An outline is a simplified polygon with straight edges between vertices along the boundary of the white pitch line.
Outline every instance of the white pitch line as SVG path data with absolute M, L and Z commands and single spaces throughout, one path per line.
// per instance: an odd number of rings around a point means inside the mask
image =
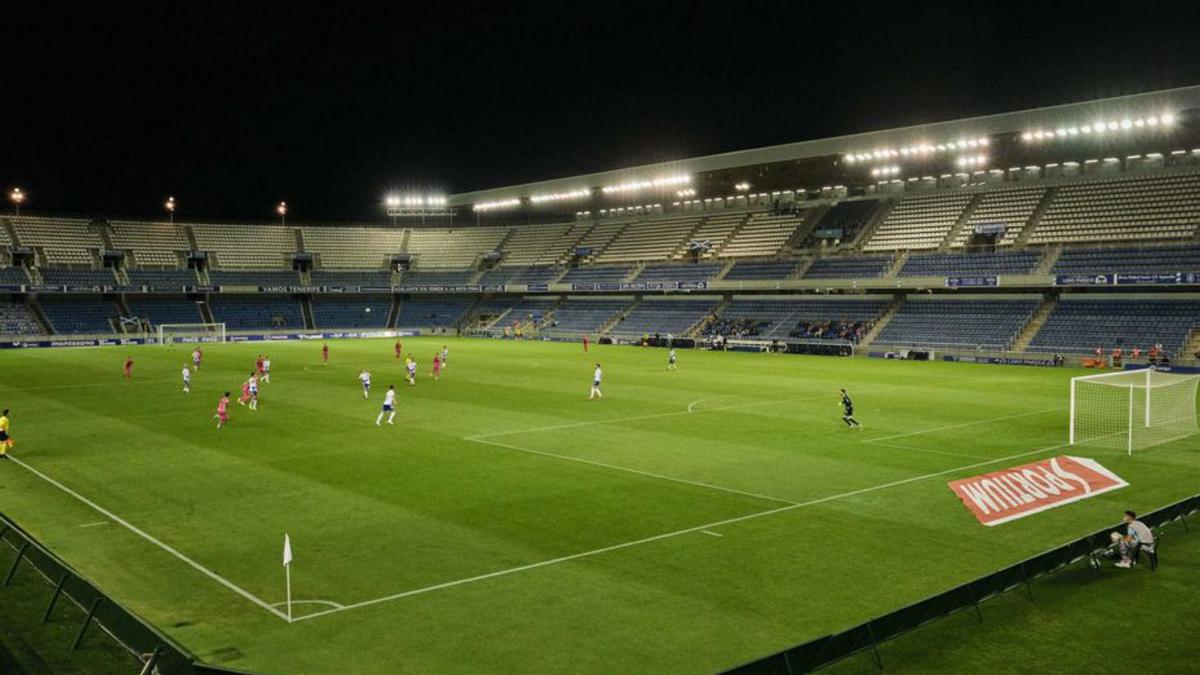
M 683 484 L 727 492 L 774 502 L 795 505 L 795 501 L 746 491 L 734 488 L 675 477 L 592 460 L 544 451 L 536 450 L 475 437 L 469 437 L 464 439 L 472 442 L 494 446 L 521 452 L 590 465 Z
M 290 602 L 294 605 L 309 604 L 313 604 L 326 605 L 338 609 L 344 608 L 344 605 L 336 602 L 324 600 L 294 600 Z M 288 603 L 286 600 L 278 603 L 273 603 L 273 607 L 286 607 Z
M 111 524 L 111 521 L 96 521 L 98 522 L 93 522 L 79 525 L 80 528 L 91 528 L 101 526 L 106 526 Z
M 867 439 L 862 442 L 866 443 L 872 443 L 943 431 L 969 427 L 983 424 L 1049 413 L 1064 410 L 1065 406 L 992 418 L 933 428 L 900 434 Z
M 696 400 L 689 403 L 687 407 L 687 412 L 690 413 L 694 412 L 694 407 L 698 404 L 710 401 L 737 396 L 741 394 L 735 394 L 731 395 L 725 395 L 717 396 Z
M 103 515 L 153 544 L 239 595 L 280 618 L 286 620 L 288 616 L 263 600 L 209 569 L 172 547 L 104 508 L 56 480 L 10 454 L 9 459 L 38 477 L 61 490 Z
M 892 488 L 944 475 L 1059 449 L 1067 446 L 1067 443 L 1051 446 L 1004 457 L 975 463 L 824 497 L 688 528 L 520 566 L 438 584 L 350 604 L 340 609 L 330 609 L 295 618 L 294 621 L 302 621 L 345 611 L 379 604 L 414 596 L 576 560 L 711 529 L 833 501 Z

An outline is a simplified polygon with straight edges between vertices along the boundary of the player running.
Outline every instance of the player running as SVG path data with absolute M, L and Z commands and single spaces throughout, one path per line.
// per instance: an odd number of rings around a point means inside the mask
M 241 395 L 238 400 L 239 405 L 244 406 L 251 399 L 250 390 L 250 382 L 249 379 L 241 384 Z
M 595 398 L 603 399 L 603 395 L 601 391 L 602 371 L 600 363 L 596 363 L 593 376 L 593 382 L 588 400 L 592 400 Z
M 369 399 L 369 392 L 371 384 L 371 375 L 365 368 L 360 371 L 359 379 L 363 389 L 363 399 Z
M 674 371 L 677 370 L 677 356 L 675 348 L 671 348 L 669 352 L 667 369 L 670 371 Z
M 841 392 L 841 405 L 843 409 L 843 419 L 849 428 L 854 429 L 861 429 L 862 425 L 854 418 L 854 407 L 852 401 L 844 388 L 840 390 Z
M 228 405 L 230 401 L 230 392 L 226 391 L 223 396 L 219 401 L 217 410 L 213 417 L 213 418 L 218 419 L 217 429 L 221 429 L 229 421 L 228 412 Z
M 416 360 L 410 355 L 406 358 L 407 377 L 406 379 L 410 386 L 415 386 L 415 381 L 418 365 Z M 444 359 L 443 361 L 443 367 L 444 365 Z
M 262 380 L 263 383 L 270 383 L 271 361 L 269 356 L 265 356 L 263 361 Z
M 182 369 L 183 392 L 186 394 L 190 394 L 191 372 L 185 362 L 185 364 Z
M 123 378 L 131 381 L 132 377 L 132 371 L 134 363 L 132 356 L 128 356 L 124 363 L 124 367 Z
M 259 379 L 258 375 L 252 373 L 248 383 L 250 396 L 249 409 L 255 411 L 258 409 L 259 391 Z
M 444 344 L 441 354 L 441 360 L 443 368 L 448 366 L 448 347 Z
M 255 363 L 255 372 L 260 378 L 263 373 L 264 363 L 264 358 L 261 354 L 256 357 Z
M 389 390 L 385 393 L 385 397 L 381 411 L 378 415 L 375 424 L 379 427 L 385 413 L 388 414 L 387 424 L 394 425 L 395 409 L 395 400 L 396 394 L 394 384 L 389 386 Z
M 329 348 L 327 344 L 323 344 L 322 351 L 322 365 L 327 367 L 329 356 Z
M 202 358 L 202 353 L 201 348 L 197 347 L 193 350 L 192 354 L 193 370 L 197 371 L 200 369 Z
M 443 364 L 438 355 L 436 353 L 433 359 L 432 375 L 435 382 L 439 380 L 440 376 L 440 372 Z
M 396 340 L 394 348 L 395 357 L 396 361 L 400 361 L 402 357 L 402 344 L 400 340 Z

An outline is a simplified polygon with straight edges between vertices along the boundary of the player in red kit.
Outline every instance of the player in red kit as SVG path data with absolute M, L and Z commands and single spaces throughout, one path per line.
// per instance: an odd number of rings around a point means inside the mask
M 264 371 L 264 360 L 262 355 L 259 355 L 256 360 L 255 365 L 255 370 L 257 375 L 261 376 Z
M 584 352 L 587 353 L 589 348 L 589 343 L 590 343 L 588 335 L 584 335 L 582 339 L 583 349 Z
M 251 400 L 251 395 L 250 388 L 251 386 L 249 378 L 247 381 L 243 382 L 242 386 L 241 395 L 238 400 L 239 405 L 244 405 Z M 254 377 L 252 373 L 250 377 Z
M 395 354 L 395 358 L 397 361 L 401 360 L 402 354 L 402 343 L 398 340 L 396 340 L 394 348 Z
M 329 348 L 327 344 L 324 344 L 322 350 L 323 365 L 327 365 L 329 356 Z
M 221 429 L 228 421 L 228 413 L 227 409 L 230 399 L 230 392 L 226 391 L 220 400 L 218 405 L 217 412 L 212 416 L 218 420 L 217 429 Z
M 433 361 L 433 367 L 432 372 L 434 381 L 438 381 L 440 376 L 440 371 L 442 367 L 442 362 L 439 355 L 435 354 Z
M 134 362 L 131 356 L 128 356 L 124 363 L 124 371 L 123 375 L 124 379 L 131 380 L 132 376 L 132 371 Z

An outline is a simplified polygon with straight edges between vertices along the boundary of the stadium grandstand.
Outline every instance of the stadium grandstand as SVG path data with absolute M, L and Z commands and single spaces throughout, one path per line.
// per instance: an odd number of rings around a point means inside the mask
M 1181 89 L 784 145 L 447 196 L 432 210 L 393 210 L 393 224 L 299 223 L 295 225 L 75 218 L 25 213 L 0 219 L 0 281 L 7 295 L 0 330 L 6 338 L 153 333 L 157 324 L 223 323 L 234 333 L 363 328 L 425 330 L 503 337 L 519 325 L 526 336 L 628 340 L 660 333 L 704 343 L 716 336 L 778 340 L 783 345 L 836 336 L 862 351 L 924 350 L 1093 356 L 1096 349 L 1161 346 L 1174 359 L 1193 359 L 1200 348 L 1200 320 L 1193 310 L 1200 295 L 1200 87 Z

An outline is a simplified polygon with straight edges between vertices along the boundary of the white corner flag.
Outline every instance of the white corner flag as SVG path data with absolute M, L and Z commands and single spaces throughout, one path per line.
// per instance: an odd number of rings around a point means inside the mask
M 292 621 L 292 606 L 290 576 L 290 566 L 293 560 L 292 548 L 289 535 L 285 534 L 283 553 L 283 565 L 285 568 L 287 601 L 287 619 L 289 623 Z

